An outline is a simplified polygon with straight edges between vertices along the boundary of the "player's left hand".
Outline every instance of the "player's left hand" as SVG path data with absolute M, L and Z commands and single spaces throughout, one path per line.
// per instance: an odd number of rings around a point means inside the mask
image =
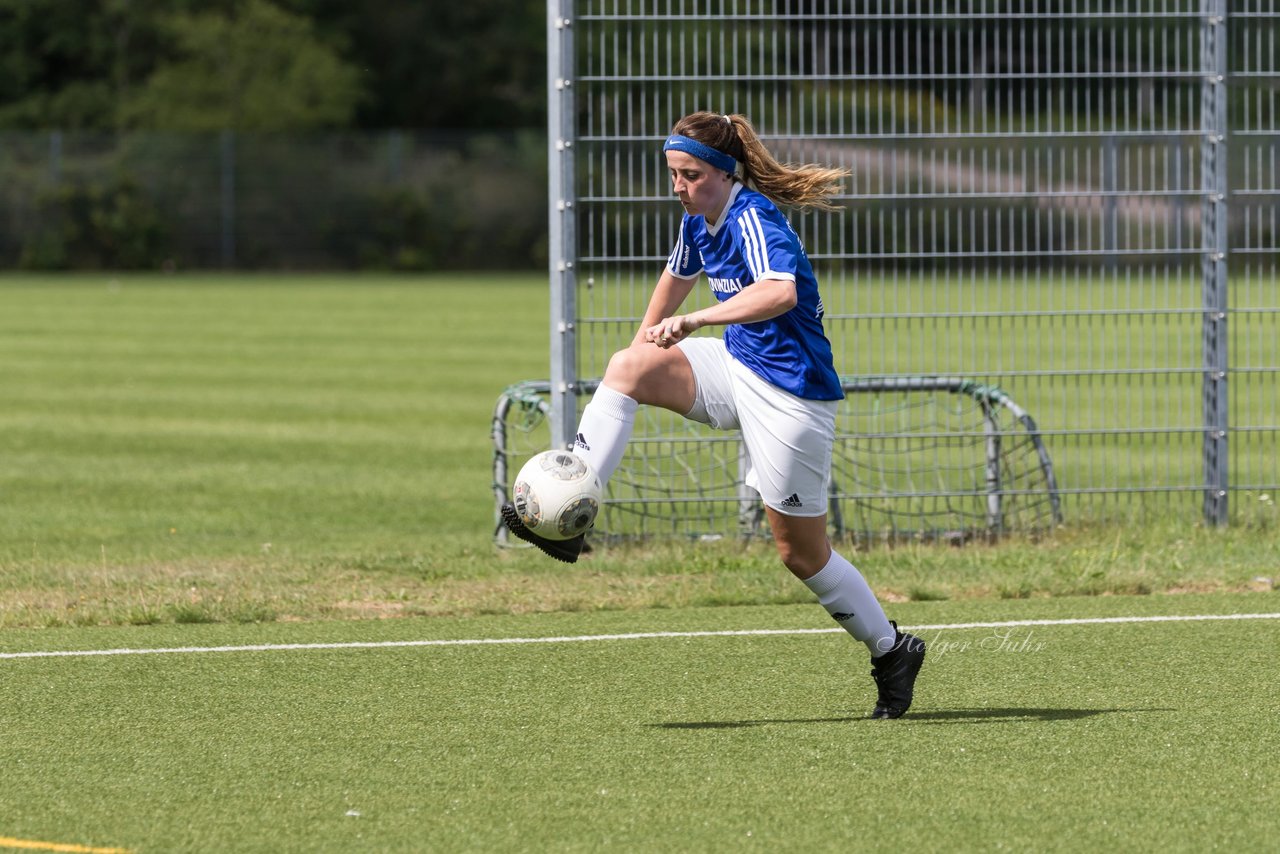
M 666 318 L 645 330 L 645 339 L 663 349 L 667 349 L 687 337 L 699 328 L 697 320 L 691 315 L 678 315 Z

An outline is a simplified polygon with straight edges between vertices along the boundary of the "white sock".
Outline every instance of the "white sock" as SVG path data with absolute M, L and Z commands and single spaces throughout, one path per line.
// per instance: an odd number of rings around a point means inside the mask
M 872 657 L 877 658 L 892 648 L 896 638 L 896 633 L 863 576 L 851 563 L 833 550 L 830 560 L 822 570 L 803 582 L 818 596 L 821 604 L 851 636 L 867 645 Z
M 574 443 L 573 452 L 588 462 L 599 475 L 602 486 L 607 483 L 621 461 L 633 429 L 638 404 L 636 400 L 601 383 L 583 411 Z

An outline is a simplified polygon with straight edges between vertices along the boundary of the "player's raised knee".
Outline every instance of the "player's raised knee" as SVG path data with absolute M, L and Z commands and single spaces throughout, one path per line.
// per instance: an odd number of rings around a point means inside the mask
M 633 395 L 640 386 L 647 374 L 653 370 L 658 361 L 654 358 L 655 349 L 652 345 L 635 344 L 614 353 L 609 362 L 603 379 L 610 387 L 624 394 Z

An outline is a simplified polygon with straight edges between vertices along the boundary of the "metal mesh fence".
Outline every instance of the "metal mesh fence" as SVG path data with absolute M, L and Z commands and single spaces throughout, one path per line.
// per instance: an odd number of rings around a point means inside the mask
M 851 170 L 840 212 L 792 216 L 821 280 L 837 368 L 848 377 L 889 379 L 947 375 L 1002 389 L 1036 420 L 1055 470 L 1065 518 L 1116 517 L 1151 511 L 1224 522 L 1229 505 L 1238 517 L 1280 487 L 1276 442 L 1280 424 L 1280 281 L 1276 279 L 1279 185 L 1280 16 L 1268 1 L 1126 0 L 1071 2 L 976 0 L 551 0 L 552 361 L 551 436 L 556 443 L 570 439 L 584 379 L 601 376 L 610 353 L 629 342 L 680 222 L 658 148 L 676 118 L 698 109 L 747 114 L 780 160 L 830 164 Z M 946 483 L 884 489 L 846 480 L 835 502 L 900 502 L 903 509 L 959 489 Z M 711 444 L 725 439 L 658 413 L 636 436 L 623 467 L 645 468 L 651 436 L 692 435 Z M 739 518 L 736 473 L 726 469 L 712 496 L 730 526 Z M 851 462 L 885 454 L 852 431 L 840 437 Z M 627 528 L 621 495 L 603 525 Z M 682 512 L 669 500 L 650 509 L 662 518 Z M 851 396 L 851 412 L 868 404 Z
M 541 134 L 368 132 L 287 134 L 54 132 L 0 132 L 0 267 L 35 269 L 369 269 L 424 270 L 507 267 L 524 269 L 545 259 L 545 150 Z

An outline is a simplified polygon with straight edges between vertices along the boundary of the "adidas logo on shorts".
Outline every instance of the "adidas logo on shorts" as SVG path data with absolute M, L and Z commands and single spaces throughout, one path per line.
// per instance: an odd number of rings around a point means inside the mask
M 797 494 L 793 492 L 793 494 L 781 502 L 781 506 L 789 508 L 798 508 L 803 506 Z

